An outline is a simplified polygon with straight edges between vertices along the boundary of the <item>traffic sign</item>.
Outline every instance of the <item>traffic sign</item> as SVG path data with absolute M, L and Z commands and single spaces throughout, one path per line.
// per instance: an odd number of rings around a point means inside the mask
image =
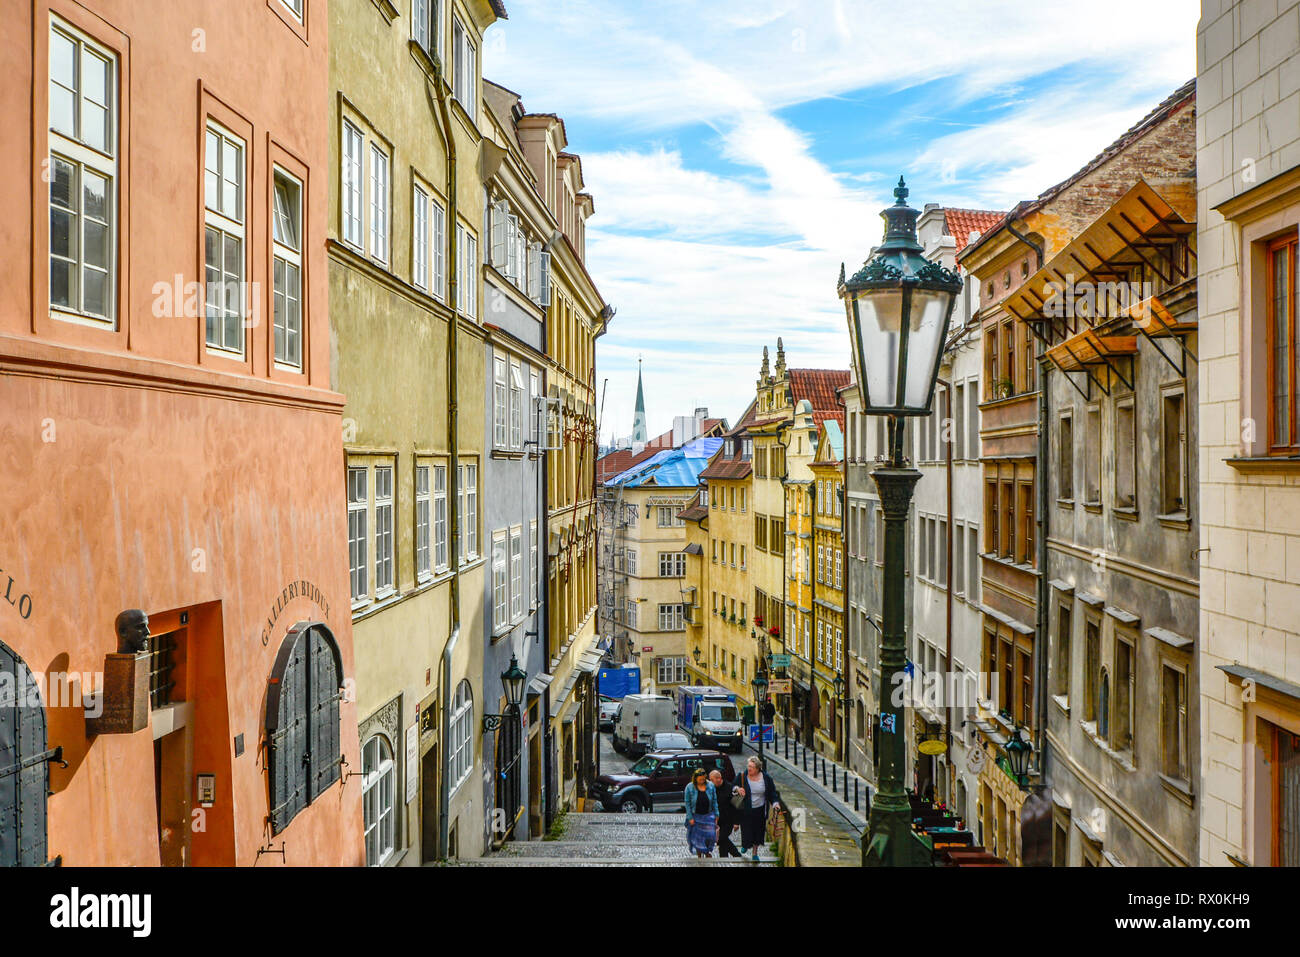
M 762 726 L 762 737 L 763 743 L 774 743 L 774 725 L 768 724 Z M 750 743 L 758 743 L 760 726 L 756 724 L 752 724 L 748 726 L 748 739 Z

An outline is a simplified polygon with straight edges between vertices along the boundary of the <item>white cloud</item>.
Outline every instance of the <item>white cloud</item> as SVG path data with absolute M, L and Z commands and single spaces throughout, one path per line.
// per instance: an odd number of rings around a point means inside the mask
M 483 51 L 487 75 L 523 93 L 525 107 L 608 126 L 630 145 L 600 153 L 575 141 L 598 212 L 588 231 L 588 265 L 607 301 L 620 310 L 599 348 L 599 376 L 610 380 L 601 437 L 630 431 L 637 355 L 644 355 L 650 428 L 661 432 L 699 403 L 734 421 L 751 396 L 763 345 L 784 336 L 790 365 L 846 367 L 842 309 L 833 288 L 841 258 L 855 265 L 880 238 L 879 210 L 888 202 L 895 171 L 824 163 L 811 136 L 776 114 L 786 106 L 873 89 L 878 96 L 938 80 L 928 92 L 949 131 L 915 147 L 894 138 L 921 119 L 916 114 L 879 117 L 861 102 L 844 103 L 844 123 L 878 123 L 869 147 L 946 188 L 914 200 L 1002 208 L 1040 193 L 1082 165 L 1194 71 L 1196 9 L 1186 0 L 1092 0 L 1085 19 L 1074 2 L 1042 3 L 1027 17 L 1022 3 L 1003 0 L 946 4 L 938 15 L 885 0 L 757 0 L 742 5 L 675 0 L 509 0 L 510 17 Z M 717 160 L 697 170 L 664 137 L 700 123 L 713 128 Z M 969 126 L 951 119 L 952 108 L 969 105 Z

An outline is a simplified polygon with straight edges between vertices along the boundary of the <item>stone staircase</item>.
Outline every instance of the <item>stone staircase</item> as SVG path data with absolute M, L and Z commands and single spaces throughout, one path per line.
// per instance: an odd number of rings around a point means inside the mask
M 507 843 L 498 851 L 485 857 L 458 861 L 459 866 L 564 866 L 623 867 L 706 866 L 755 867 L 748 859 L 720 859 L 716 856 L 702 861 L 689 852 L 681 811 L 669 813 L 618 814 L 612 813 L 570 813 L 565 816 L 563 832 L 559 840 L 539 840 Z M 760 852 L 760 866 L 776 866 L 777 860 L 766 846 Z

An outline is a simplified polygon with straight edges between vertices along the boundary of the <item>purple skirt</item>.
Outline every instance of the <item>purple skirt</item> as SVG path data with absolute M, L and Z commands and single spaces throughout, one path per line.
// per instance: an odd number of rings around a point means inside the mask
M 697 814 L 693 815 L 694 824 L 688 826 L 688 841 L 690 849 L 693 853 L 711 853 L 715 845 L 716 837 L 716 816 L 712 813 Z

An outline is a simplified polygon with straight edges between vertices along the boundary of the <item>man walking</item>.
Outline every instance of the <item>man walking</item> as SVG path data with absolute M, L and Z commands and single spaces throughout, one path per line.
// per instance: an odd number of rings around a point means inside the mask
M 719 770 L 713 769 L 709 775 L 718 796 L 719 811 L 717 821 L 718 830 L 717 843 L 720 858 L 733 857 L 740 858 L 742 855 L 731 840 L 731 834 L 739 822 L 739 815 L 731 800 L 732 796 L 724 786 L 723 776 Z

